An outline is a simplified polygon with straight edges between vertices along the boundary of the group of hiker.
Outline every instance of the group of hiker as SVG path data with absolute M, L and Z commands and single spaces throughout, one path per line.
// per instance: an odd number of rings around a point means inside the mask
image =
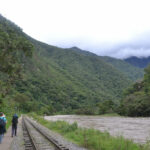
M 2 142 L 2 138 L 3 140 L 4 135 L 6 132 L 6 127 L 7 121 L 6 117 L 3 112 L 0 112 L 0 145 Z M 11 137 L 16 136 L 17 136 L 17 130 L 18 118 L 17 114 L 14 114 L 12 118 L 12 122 L 11 120 L 12 124 L 12 130 Z

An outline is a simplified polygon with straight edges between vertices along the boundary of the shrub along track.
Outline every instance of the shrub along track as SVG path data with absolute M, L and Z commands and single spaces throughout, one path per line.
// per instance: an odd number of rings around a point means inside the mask
M 27 118 L 24 117 L 22 121 L 24 139 L 25 143 L 25 150 L 69 150 L 69 148 L 67 148 L 61 144 L 59 144 L 59 142 L 48 134 L 47 135 L 46 131 L 42 130 L 38 125 L 34 123 L 31 119 Z

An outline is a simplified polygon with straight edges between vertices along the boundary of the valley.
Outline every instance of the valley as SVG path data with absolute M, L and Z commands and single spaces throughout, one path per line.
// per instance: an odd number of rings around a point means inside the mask
M 20 134 L 23 140 L 26 136 L 29 128 L 31 132 L 27 137 L 27 147 L 29 142 L 33 150 L 35 146 L 31 144 L 35 141 L 37 146 L 41 141 L 41 149 L 48 149 L 50 142 L 45 140 L 50 135 L 43 133 L 44 139 L 34 128 L 35 124 L 30 121 L 29 117 L 50 130 L 55 132 L 77 145 L 90 150 L 150 150 L 150 64 L 150 56 L 149 31 L 148 16 L 145 17 L 148 13 L 141 15 L 144 11 L 139 7 L 137 12 L 132 9 L 139 5 L 130 3 L 126 5 L 122 2 L 119 8 L 119 1 L 101 5 L 90 0 L 89 7 L 87 1 L 74 2 L 68 1 L 56 1 L 57 5 L 50 4 L 50 1 L 43 1 L 39 0 L 32 4 L 32 0 L 28 3 L 26 0 L 27 5 L 22 2 L 8 2 L 8 8 L 1 5 L 6 11 L 10 10 L 10 14 L 14 14 L 14 18 L 4 13 L 5 11 L 0 12 L 0 102 L 1 122 L 0 145 L 6 131 L 12 129 L 12 137 L 8 136 L 11 142 L 13 135 L 13 127 L 14 123 L 11 117 L 17 114 L 21 121 L 17 121 L 14 127 L 17 131 L 17 122 L 19 131 L 17 137 Z M 51 138 L 59 149 L 73 150 L 66 147 L 55 139 Z M 36 140 L 28 140 L 32 137 L 37 139 Z M 18 140 L 19 145 L 24 145 Z M 127 6 L 131 7 L 131 13 Z M 19 18 L 14 19 L 17 14 Z M 142 15 L 142 20 L 139 19 Z M 30 13 L 30 6 L 32 11 Z M 130 31 L 134 33 L 127 33 Z M 138 22 L 135 22 L 136 18 Z M 43 145 L 43 139 L 45 144 Z M 16 150 L 17 148 L 10 150 Z

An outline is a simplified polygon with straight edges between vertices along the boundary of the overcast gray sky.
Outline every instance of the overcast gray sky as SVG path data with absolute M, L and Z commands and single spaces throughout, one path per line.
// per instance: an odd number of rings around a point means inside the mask
M 24 32 L 36 39 L 47 43 L 53 45 L 66 48 L 76 46 L 82 49 L 90 51 L 95 53 L 99 55 L 106 55 L 115 57 L 119 58 L 123 58 L 134 55 L 140 57 L 146 56 L 150 56 L 150 0 L 0 0 L 0 13 L 7 18 L 14 22 L 22 28 Z

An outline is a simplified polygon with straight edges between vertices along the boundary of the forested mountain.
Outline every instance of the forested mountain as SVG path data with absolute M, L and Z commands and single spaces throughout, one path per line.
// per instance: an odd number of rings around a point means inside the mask
M 36 47 L 31 62 L 26 62 L 25 74 L 28 74 L 26 79 L 23 83 L 27 86 L 21 86 L 17 85 L 17 90 L 20 92 L 30 92 L 34 99 L 41 101 L 47 104 L 52 104 L 57 111 L 64 109 L 70 110 L 74 109 L 78 109 L 84 106 L 91 106 L 102 101 L 107 100 L 112 100 L 117 101 L 121 96 L 122 90 L 127 87 L 132 82 L 128 79 L 120 72 L 111 65 L 104 62 L 101 58 L 92 56 L 86 56 L 78 53 L 70 49 L 63 49 L 51 46 L 36 41 L 32 41 Z
M 0 39 L 0 43 L 3 43 L 3 47 L 0 47 L 0 51 L 7 51 L 6 55 L 3 55 L 4 60 L 0 63 L 1 67 L 3 67 L 3 62 L 7 65 L 6 69 L 0 70 L 2 74 L 0 77 L 1 83 L 11 79 L 10 76 L 10 68 L 13 68 L 12 74 L 14 78 L 17 73 L 17 68 L 20 69 L 19 77 L 13 80 L 13 84 L 11 84 L 10 90 L 3 97 L 3 92 L 1 92 L 1 107 L 4 106 L 9 108 L 10 106 L 14 107 L 14 106 L 21 110 L 28 111 L 38 111 L 38 112 L 50 114 L 58 112 L 70 113 L 74 112 L 87 113 L 85 112 L 95 111 L 95 107 L 99 107 L 101 102 L 106 101 L 113 101 L 115 102 L 121 98 L 123 89 L 127 88 L 132 83 L 131 78 L 133 81 L 132 77 L 128 78 L 126 73 L 117 67 L 103 58 L 91 53 L 82 53 L 77 50 L 77 48 L 69 49 L 64 49 L 49 45 L 38 41 L 23 33 L 21 29 L 11 22 L 4 18 L 5 17 L 0 16 L 0 27 L 2 26 L 1 30 Z M 0 84 L 2 89 L 6 89 L 7 85 Z M 32 57 L 25 57 L 25 54 L 29 54 L 32 53 Z M 134 80 L 139 77 L 139 76 L 134 75 Z M 4 36 L 7 37 L 5 42 Z M 4 71 L 7 76 L 3 75 Z M 13 52 L 11 48 L 11 47 L 13 47 Z M 19 60 L 16 63 L 15 60 Z M 10 64 L 6 63 L 10 61 Z
M 119 109 L 119 113 L 123 115 L 132 116 L 150 116 L 150 66 L 148 66 L 145 70 L 144 78 L 143 81 L 137 82 L 134 84 L 129 88 L 125 91 L 125 96 L 121 102 L 120 108 Z
M 141 68 L 144 68 L 148 66 L 150 62 L 150 57 L 140 58 L 134 56 L 126 59 L 124 60 L 134 66 Z
M 120 107 L 118 111 L 120 114 L 130 116 L 150 116 L 150 100 L 149 102 L 150 96 L 150 64 L 149 66 L 150 61 L 150 57 L 144 58 L 131 57 L 131 58 L 126 59 L 125 61 L 131 64 L 140 68 L 145 68 L 144 71 L 145 71 L 144 78 L 144 79 L 140 81 L 135 83 L 124 92 L 124 98 L 122 99 Z
M 143 69 L 132 65 L 133 64 L 127 63 L 129 62 L 125 60 L 125 61 L 121 59 L 118 59 L 106 56 L 97 56 L 97 55 L 87 51 L 82 50 L 76 47 L 72 47 L 71 49 L 77 52 L 86 56 L 91 56 L 100 58 L 107 63 L 109 63 L 110 64 L 121 72 L 128 78 L 133 81 L 139 80 L 143 78 L 144 73 Z
M 134 81 L 143 79 L 144 72 L 143 69 L 137 67 L 132 65 L 127 62 L 124 61 L 124 60 L 112 58 L 110 57 L 102 57 L 103 60 L 111 64 L 120 71 L 127 76 L 130 80 Z
M 5 18 L 0 15 L 0 107 L 1 111 L 5 110 L 6 113 L 12 112 L 12 109 L 13 111 L 15 105 L 13 104 L 15 103 L 12 99 L 13 99 L 12 94 L 11 95 L 13 89 L 14 90 L 13 86 L 16 81 L 22 79 L 22 75 L 23 65 L 24 65 L 23 60 L 27 58 L 31 58 L 33 50 L 34 50 L 32 43 L 27 40 L 27 39 L 23 34 L 20 28 L 10 21 L 6 20 Z

